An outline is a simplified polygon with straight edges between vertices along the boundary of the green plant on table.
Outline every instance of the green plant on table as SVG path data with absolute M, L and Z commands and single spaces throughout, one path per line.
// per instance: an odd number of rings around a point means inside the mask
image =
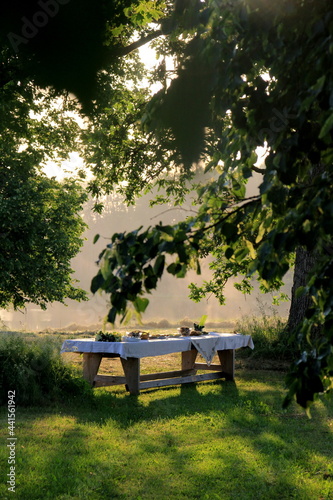
M 121 342 L 122 338 L 121 334 L 115 332 L 111 333 L 105 333 L 101 331 L 99 332 L 98 332 L 95 338 L 96 341 L 109 342 Z
M 204 333 L 205 323 L 207 319 L 207 315 L 203 315 L 200 319 L 198 323 L 194 323 L 193 326 L 194 326 L 194 330 L 200 332 Z
M 203 332 L 204 326 L 205 325 L 201 325 L 194 323 L 194 330 L 199 332 Z

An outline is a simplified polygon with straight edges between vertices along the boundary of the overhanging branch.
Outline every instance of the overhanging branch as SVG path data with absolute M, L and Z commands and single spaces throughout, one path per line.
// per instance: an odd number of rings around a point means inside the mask
M 266 171 L 266 169 L 260 168 L 253 165 L 252 165 L 251 169 L 256 172 L 262 174 L 264 174 Z
M 157 38 L 163 34 L 162 30 L 156 30 L 148 35 L 144 36 L 127 46 L 123 47 L 116 47 L 116 56 L 121 57 L 122 57 L 132 52 L 153 40 Z

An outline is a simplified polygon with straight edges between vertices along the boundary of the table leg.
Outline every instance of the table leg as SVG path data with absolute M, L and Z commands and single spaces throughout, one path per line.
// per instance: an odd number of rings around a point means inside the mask
M 94 383 L 94 379 L 97 374 L 101 361 L 102 357 L 102 354 L 96 353 L 83 353 L 83 378 L 89 382 L 93 387 Z
M 194 366 L 195 362 L 198 352 L 196 349 L 190 349 L 192 350 L 182 352 L 182 370 L 191 370 L 193 369 L 196 373 L 196 370 L 194 370 Z
M 234 380 L 235 368 L 235 350 L 233 349 L 225 349 L 227 350 L 223 350 L 217 351 L 220 362 L 222 369 L 223 372 L 225 372 L 227 381 L 228 380 Z
M 140 392 L 140 358 L 130 358 L 124 359 L 120 357 L 123 368 L 126 379 L 127 387 L 128 391 L 133 395 L 138 395 Z

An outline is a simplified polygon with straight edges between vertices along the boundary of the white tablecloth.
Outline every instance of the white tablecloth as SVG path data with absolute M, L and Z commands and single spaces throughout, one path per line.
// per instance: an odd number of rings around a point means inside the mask
M 76 339 L 64 341 L 61 349 L 61 353 L 67 352 L 88 353 L 111 353 L 118 354 L 125 359 L 129 357 L 139 358 L 163 355 L 177 352 L 190 351 L 193 345 L 204 358 L 209 365 L 217 350 L 234 349 L 242 347 L 249 347 L 253 350 L 254 346 L 251 336 L 247 335 L 228 333 L 218 333 L 212 332 L 207 335 L 194 337 L 173 338 L 146 340 L 140 340 L 137 342 L 102 342 L 89 339 Z

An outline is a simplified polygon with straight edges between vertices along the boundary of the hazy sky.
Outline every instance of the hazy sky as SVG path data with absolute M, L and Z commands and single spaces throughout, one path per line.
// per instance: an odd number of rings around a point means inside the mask
M 264 309 L 269 313 L 271 298 L 260 293 L 254 293 L 250 296 L 246 296 L 235 290 L 231 283 L 226 287 L 227 302 L 225 306 L 220 306 L 214 297 L 197 304 L 188 298 L 188 284 L 192 281 L 199 282 L 209 277 L 208 262 L 202 266 L 202 275 L 198 276 L 193 272 L 185 279 L 178 279 L 168 274 L 160 283 L 156 292 L 149 296 L 150 303 L 143 319 L 158 321 L 162 319 L 177 321 L 187 317 L 196 321 L 204 314 L 208 314 L 208 320 L 213 321 L 239 318 L 244 315 L 261 314 L 260 309 L 265 303 Z M 119 199 L 110 199 L 106 212 L 103 216 L 93 215 L 88 205 L 84 213 L 85 219 L 90 227 L 85 234 L 86 241 L 81 252 L 73 261 L 73 269 L 75 269 L 75 277 L 80 280 L 80 286 L 89 292 L 91 280 L 98 270 L 96 263 L 99 254 L 108 242 L 108 238 L 115 232 L 134 229 L 142 225 L 146 226 L 154 224 L 162 220 L 163 223 L 174 223 L 184 218 L 184 213 L 180 208 L 163 213 L 166 207 L 156 206 L 149 209 L 149 200 L 151 196 L 147 195 L 139 199 L 136 207 L 125 207 Z M 45 311 L 40 310 L 37 306 L 30 305 L 24 313 L 1 311 L 0 318 L 11 328 L 43 329 L 50 328 L 64 328 L 72 324 L 87 327 L 98 324 L 102 327 L 103 318 L 108 310 L 108 297 L 97 294 L 93 297 L 91 293 L 89 302 L 79 303 L 68 301 L 67 307 L 61 304 L 53 304 Z M 93 239 L 96 233 L 102 234 L 100 240 L 93 246 Z M 281 315 L 286 315 L 288 306 L 284 305 L 281 310 Z M 191 199 L 188 203 L 184 208 L 191 209 Z

